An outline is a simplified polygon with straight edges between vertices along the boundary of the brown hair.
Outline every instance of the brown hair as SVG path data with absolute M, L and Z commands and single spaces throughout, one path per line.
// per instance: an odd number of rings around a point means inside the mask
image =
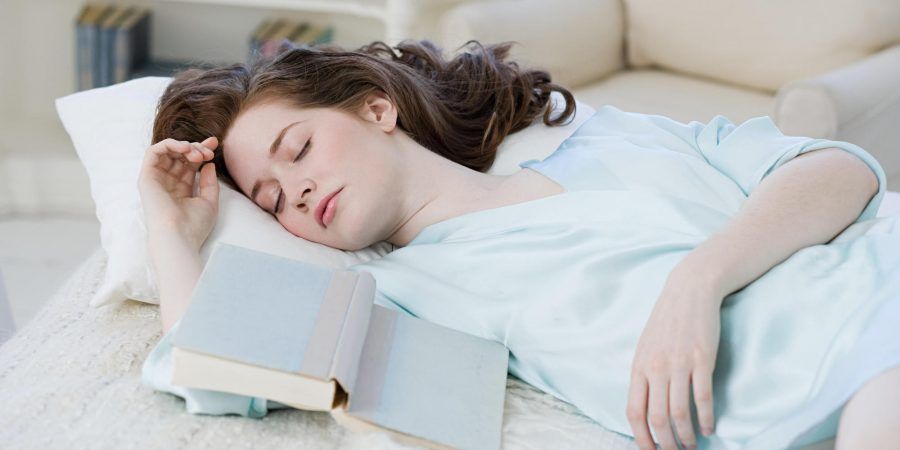
M 574 118 L 575 102 L 571 92 L 552 82 L 549 72 L 538 69 L 522 70 L 515 61 L 505 61 L 512 44 L 508 42 L 485 46 L 476 41 L 468 41 L 464 50 L 448 61 L 441 56 L 441 49 L 429 41 L 403 41 L 393 49 L 383 42 L 375 42 L 351 52 L 332 45 L 316 47 L 286 45 L 275 57 L 255 59 L 250 66 L 238 64 L 202 69 L 189 69 L 176 74 L 159 101 L 152 133 L 153 144 L 167 138 L 200 142 L 210 136 L 218 136 L 220 144 L 213 160 L 219 178 L 240 192 L 227 170 L 222 153 L 221 140 L 239 113 L 253 105 L 274 98 L 286 99 L 298 107 L 330 107 L 354 112 L 371 92 L 382 91 L 395 103 L 398 113 L 398 126 L 420 145 L 457 163 L 482 172 L 491 167 L 497 148 L 506 136 L 528 126 L 541 114 L 546 125 L 561 125 Z M 549 100 L 552 91 L 560 92 L 566 102 L 558 117 L 550 118 L 554 106 Z

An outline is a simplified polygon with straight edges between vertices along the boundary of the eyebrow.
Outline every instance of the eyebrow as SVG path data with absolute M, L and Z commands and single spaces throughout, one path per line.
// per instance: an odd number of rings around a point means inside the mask
M 271 145 L 268 152 L 268 158 L 271 159 L 276 152 L 279 147 L 282 140 L 289 128 L 304 121 L 300 120 L 292 123 L 283 128 L 278 135 Z M 256 198 L 261 186 L 261 180 L 256 180 L 251 190 L 251 194 L 250 196 L 251 200 L 258 204 L 259 203 Z

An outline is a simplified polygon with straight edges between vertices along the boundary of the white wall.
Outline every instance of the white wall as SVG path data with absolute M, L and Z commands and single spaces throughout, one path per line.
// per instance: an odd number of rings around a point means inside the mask
M 0 117 L 6 112 L 12 111 L 20 102 L 18 94 L 21 81 L 21 71 L 17 69 L 20 64 L 20 53 L 18 46 L 14 45 L 14 37 L 18 35 L 20 30 L 18 18 L 20 14 L 20 2 L 12 0 L 0 0 Z

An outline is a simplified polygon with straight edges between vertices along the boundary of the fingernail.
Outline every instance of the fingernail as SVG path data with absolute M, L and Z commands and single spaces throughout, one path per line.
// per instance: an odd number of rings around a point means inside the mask
M 708 436 L 712 434 L 712 430 L 709 428 L 704 428 L 703 427 L 702 432 L 704 436 Z

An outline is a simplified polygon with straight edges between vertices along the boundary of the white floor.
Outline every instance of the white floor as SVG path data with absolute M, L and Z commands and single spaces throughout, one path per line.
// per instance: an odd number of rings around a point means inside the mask
M 0 304 L 0 344 L 9 336 L 8 324 L 12 323 L 13 330 L 21 329 L 40 309 L 78 265 L 100 245 L 98 220 L 93 216 L 63 215 L 46 216 L 0 216 L 0 275 L 8 297 L 9 309 Z M 0 291 L 0 302 L 3 296 Z

